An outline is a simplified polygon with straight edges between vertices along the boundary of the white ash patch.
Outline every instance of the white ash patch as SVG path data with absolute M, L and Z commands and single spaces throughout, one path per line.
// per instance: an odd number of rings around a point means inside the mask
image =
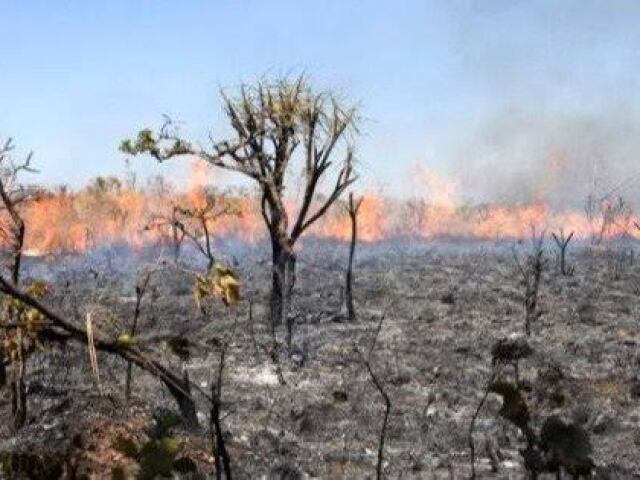
M 263 366 L 238 368 L 233 371 L 233 380 L 240 383 L 249 383 L 259 385 L 264 385 L 275 386 L 279 383 L 275 368 L 269 365 Z

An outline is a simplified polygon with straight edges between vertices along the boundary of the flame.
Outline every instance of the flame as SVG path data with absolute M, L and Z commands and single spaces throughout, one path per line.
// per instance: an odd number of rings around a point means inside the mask
M 532 226 L 538 230 L 574 232 L 577 238 L 588 238 L 596 234 L 606 238 L 624 234 L 636 236 L 636 229 L 631 227 L 639 219 L 612 201 L 601 202 L 590 216 L 582 210 L 555 210 L 546 203 L 542 191 L 539 199 L 531 204 L 517 205 L 488 204 L 482 205 L 465 205 L 459 201 L 460 183 L 422 167 L 411 169 L 411 179 L 419 194 L 408 200 L 393 199 L 375 191 L 366 191 L 358 215 L 358 239 L 373 242 L 400 236 L 428 239 L 444 236 L 483 239 L 529 237 Z M 81 253 L 101 246 L 124 244 L 134 248 L 171 242 L 171 235 L 167 229 L 149 227 L 159 218 L 170 218 L 175 205 L 191 209 L 203 208 L 207 203 L 211 179 L 210 169 L 201 163 L 193 163 L 188 189 L 180 190 L 173 188 L 138 187 L 115 178 L 102 179 L 76 191 L 58 189 L 22 206 L 27 232 L 24 252 L 28 255 L 42 255 L 50 253 Z M 211 232 L 212 236 L 254 242 L 266 237 L 266 233 L 257 196 L 244 191 L 217 194 L 216 202 L 232 204 L 238 214 L 222 216 L 213 222 Z M 344 200 L 340 202 L 310 229 L 310 235 L 347 241 L 351 238 L 351 223 Z M 546 174 L 551 182 L 564 170 L 562 154 L 550 156 Z M 604 225 L 604 218 L 613 211 L 615 220 Z M 290 199 L 285 203 L 291 208 L 295 202 Z

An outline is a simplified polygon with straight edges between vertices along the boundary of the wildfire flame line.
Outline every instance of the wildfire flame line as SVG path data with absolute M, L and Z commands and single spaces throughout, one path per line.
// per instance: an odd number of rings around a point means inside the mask
M 628 211 L 606 202 L 596 205 L 591 212 L 582 210 L 555 211 L 542 201 L 527 205 L 461 205 L 456 198 L 456 185 L 423 170 L 414 173 L 424 187 L 424 194 L 408 200 L 397 200 L 375 192 L 366 192 L 358 216 L 359 240 L 373 242 L 398 237 L 425 239 L 440 237 L 457 237 L 475 239 L 527 238 L 533 225 L 539 230 L 575 232 L 575 238 L 612 237 L 625 234 L 636 236 L 635 222 L 640 221 Z M 99 246 L 123 244 L 135 248 L 172 241 L 169 232 L 147 227 L 158 217 L 169 218 L 174 204 L 186 208 L 201 208 L 207 201 L 206 185 L 210 180 L 199 166 L 194 171 L 191 188 L 179 192 L 162 180 L 143 188 L 131 186 L 115 178 L 100 179 L 78 191 L 59 190 L 51 192 L 22 207 L 27 226 L 26 253 L 36 255 L 51 253 L 83 253 Z M 248 192 L 237 191 L 220 195 L 220 199 L 234 203 L 239 215 L 222 216 L 213 223 L 211 234 L 216 237 L 235 238 L 248 242 L 256 242 L 266 235 L 256 196 Z M 351 234 L 351 225 L 343 204 L 337 205 L 310 230 L 310 235 L 347 241 Z

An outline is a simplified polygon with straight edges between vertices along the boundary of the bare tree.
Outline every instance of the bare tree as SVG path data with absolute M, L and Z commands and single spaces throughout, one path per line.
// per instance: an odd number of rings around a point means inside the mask
M 354 199 L 353 193 L 349 193 L 348 212 L 351 223 L 351 238 L 348 264 L 345 281 L 345 299 L 347 310 L 347 317 L 350 322 L 355 321 L 356 315 L 353 297 L 353 265 L 355 253 L 355 249 L 357 238 L 357 215 L 363 201 L 363 197 L 357 200 Z
M 12 152 L 15 148 L 12 139 L 8 139 L 0 148 L 0 212 L 2 212 L 3 220 L 0 224 L 0 236 L 3 242 L 8 248 L 8 267 L 11 273 L 11 277 L 15 284 L 19 283 L 20 270 L 25 238 L 25 225 L 20 212 L 21 206 L 36 196 L 40 190 L 36 188 L 26 186 L 19 181 L 19 176 L 24 172 L 35 173 L 36 171 L 31 166 L 32 153 L 29 153 L 24 161 L 18 163 L 13 159 Z
M 552 232 L 552 236 L 559 250 L 560 273 L 563 275 L 573 275 L 574 267 L 567 267 L 566 260 L 566 253 L 568 245 L 572 239 L 574 235 L 573 231 L 567 236 L 565 236 L 564 230 L 561 228 L 558 234 Z
M 0 225 L 0 239 L 6 248 L 5 267 L 9 270 L 12 281 L 15 285 L 19 285 L 22 258 L 25 241 L 25 233 L 26 229 L 21 212 L 21 207 L 36 195 L 37 189 L 26 187 L 19 180 L 19 176 L 25 172 L 35 172 L 30 165 L 32 157 L 32 152 L 21 162 L 16 162 L 12 155 L 14 147 L 11 137 L 0 146 L 0 214 L 2 218 Z M 27 416 L 27 396 L 25 380 L 26 372 L 25 359 L 27 355 L 25 342 L 22 337 L 22 331 L 18 317 L 19 313 L 13 304 L 5 305 L 8 324 L 4 325 L 2 340 L 0 344 L 0 388 L 8 383 L 6 368 L 11 362 L 12 366 L 12 377 L 10 382 L 12 397 L 12 410 L 14 418 L 14 427 L 19 428 L 23 426 Z M 4 348 L 10 344 L 14 347 L 14 361 L 10 362 L 9 355 Z
M 239 215 L 240 211 L 234 204 L 226 199 L 223 194 L 217 194 L 213 189 L 203 189 L 203 205 L 182 206 L 178 205 L 172 206 L 170 216 L 157 215 L 147 227 L 148 230 L 155 229 L 164 230 L 169 229 L 172 235 L 174 250 L 174 261 L 178 261 L 180 249 L 184 239 L 188 239 L 205 258 L 207 262 L 207 270 L 211 269 L 215 262 L 212 243 L 212 233 L 215 223 L 222 217 L 229 215 Z
M 155 230 L 164 233 L 169 232 L 172 245 L 172 250 L 174 263 L 178 264 L 181 252 L 181 248 L 186 236 L 184 230 L 179 228 L 180 223 L 179 216 L 179 209 L 175 205 L 170 211 L 170 215 L 155 215 L 145 227 L 145 230 L 150 231 Z
M 631 220 L 632 210 L 626 201 L 623 196 L 613 197 L 610 193 L 599 198 L 593 194 L 589 194 L 586 199 L 584 208 L 586 216 L 592 226 L 592 238 L 591 240 L 593 244 L 600 244 L 604 239 L 613 235 L 627 233 L 628 228 Z
M 546 264 L 543 247 L 545 234 L 544 232 L 537 236 L 535 231 L 532 227 L 532 251 L 527 257 L 524 263 L 519 260 L 517 255 L 514 250 L 514 259 L 517 267 L 521 275 L 525 290 L 524 300 L 525 312 L 525 332 L 528 337 L 531 333 L 531 326 L 543 314 L 538 305 L 539 297 L 539 291 L 542 274 Z
M 270 319 L 275 324 L 285 324 L 288 304 L 295 281 L 295 244 L 302 234 L 321 217 L 356 179 L 353 168 L 354 152 L 348 132 L 355 132 L 356 112 L 354 107 L 344 105 L 331 93 L 313 91 L 304 75 L 293 81 L 283 77 L 274 81 L 261 80 L 254 85 L 242 85 L 236 98 L 222 93 L 226 116 L 234 132 L 233 138 L 217 142 L 212 139 L 208 148 L 194 144 L 180 137 L 168 118 L 157 134 L 148 129 L 140 131 L 135 140 L 125 140 L 120 147 L 123 151 L 134 155 L 146 152 L 161 162 L 174 157 L 194 156 L 207 162 L 213 166 L 241 173 L 256 182 L 261 192 L 261 211 L 271 241 L 272 255 L 272 283 L 270 303 Z M 287 208 L 285 200 L 286 176 L 295 168 L 292 162 L 298 158 L 302 164 L 303 176 L 302 195 L 299 204 L 291 210 Z M 331 167 L 337 163 L 337 173 L 326 196 L 319 195 L 321 183 L 328 179 Z
M 128 340 L 132 342 L 137 334 L 138 324 L 142 309 L 141 310 L 143 300 L 147 290 L 151 276 L 151 272 L 147 272 L 136 286 L 135 291 L 136 295 L 136 299 L 132 322 L 129 334 Z M 125 384 L 125 398 L 127 402 L 130 401 L 133 364 L 130 360 L 127 365 Z

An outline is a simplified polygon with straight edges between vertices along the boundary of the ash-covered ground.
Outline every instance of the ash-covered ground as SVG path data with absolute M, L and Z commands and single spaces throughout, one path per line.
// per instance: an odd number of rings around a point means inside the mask
M 135 286 L 141 272 L 153 270 L 147 295 L 143 298 L 139 334 L 142 347 L 156 351 L 176 372 L 184 368 L 197 386 L 209 393 L 222 345 L 229 339 L 223 385 L 223 423 L 236 478 L 374 478 L 384 404 L 356 350 L 366 352 L 380 327 L 370 364 L 392 401 L 384 455 L 385 478 L 466 478 L 470 475 L 468 436 L 470 421 L 486 389 L 492 372 L 491 349 L 498 339 L 524 332 L 523 287 L 510 242 L 445 242 L 414 244 L 401 242 L 358 246 L 354 289 L 358 318 L 353 324 L 344 320 L 342 298 L 347 245 L 325 242 L 307 242 L 301 252 L 291 315 L 295 319 L 294 354 L 289 357 L 281 344 L 282 385 L 269 353 L 273 341 L 267 315 L 270 268 L 267 246 L 220 248 L 241 278 L 243 301 L 229 309 L 217 303 L 206 316 L 194 305 L 192 271 L 203 267 L 186 252 L 181 267 L 153 259 L 157 252 L 100 251 L 80 258 L 30 259 L 25 267 L 25 276 L 45 278 L 52 289 L 44 301 L 56 311 L 83 326 L 90 310 L 97 334 L 111 339 L 130 324 L 135 304 Z M 540 290 L 541 317 L 534 325 L 529 342 L 535 353 L 520 363 L 520 378 L 529 385 L 527 400 L 536 426 L 552 413 L 581 423 L 590 435 L 598 478 L 640 478 L 640 266 L 623 247 L 599 248 L 576 245 L 568 255 L 575 274 L 560 276 L 550 242 Z M 10 402 L 6 389 L 0 402 L 0 461 L 6 478 L 12 464 L 41 464 L 40 475 L 74 471 L 77 478 L 111 478 L 113 468 L 131 461 L 112 446 L 119 435 L 143 442 L 155 413 L 177 407 L 161 383 L 146 373 L 134 368 L 132 399 L 128 404 L 123 397 L 126 366 L 122 360 L 98 353 L 99 386 L 83 345 L 61 346 L 44 346 L 28 360 L 29 416 L 27 426 L 15 434 L 10 431 Z M 478 416 L 474 438 L 480 478 L 524 478 L 519 431 L 500 416 L 501 398 L 492 394 Z M 189 457 L 205 477 L 214 475 L 208 424 L 209 403 L 195 390 L 203 430 L 199 432 L 174 427 L 180 456 Z M 176 335 L 188 340 L 189 359 L 182 361 L 166 347 L 166 341 Z M 528 252 L 527 243 L 514 245 L 521 258 Z M 277 331 L 279 341 L 284 343 L 284 328 Z

